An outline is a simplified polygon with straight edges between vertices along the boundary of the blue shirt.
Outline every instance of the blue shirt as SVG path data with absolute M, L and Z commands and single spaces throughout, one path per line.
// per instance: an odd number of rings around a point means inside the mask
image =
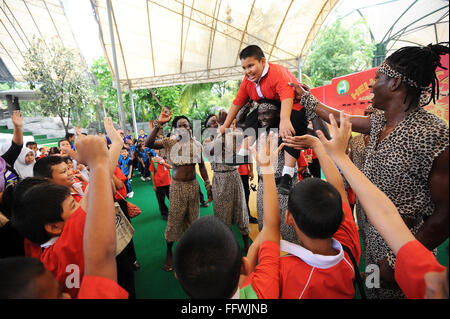
M 128 176 L 130 172 L 130 168 L 132 164 L 132 161 L 130 157 L 127 157 L 126 159 L 121 156 L 120 154 L 118 162 L 119 167 L 122 171 L 125 176 Z

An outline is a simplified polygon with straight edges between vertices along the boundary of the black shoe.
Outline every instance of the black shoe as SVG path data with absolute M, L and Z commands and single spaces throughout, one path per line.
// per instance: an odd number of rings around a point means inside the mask
M 258 222 L 257 218 L 256 218 L 252 216 L 250 216 L 249 219 L 249 223 L 254 224 L 258 224 Z
M 283 195 L 289 195 L 290 192 L 292 187 L 292 178 L 290 175 L 286 174 L 281 177 L 278 187 L 279 193 Z
M 134 269 L 135 271 L 140 269 L 141 267 L 141 266 L 138 261 L 135 261 L 133 264 Z

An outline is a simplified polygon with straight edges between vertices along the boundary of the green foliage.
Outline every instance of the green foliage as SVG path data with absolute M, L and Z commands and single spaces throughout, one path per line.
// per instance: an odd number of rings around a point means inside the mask
M 305 61 L 303 73 L 311 80 L 312 87 L 324 85 L 330 83 L 333 78 L 348 74 L 365 70 L 371 67 L 375 46 L 373 43 L 368 43 L 366 34 L 367 28 L 363 21 L 358 21 L 349 27 L 345 27 L 340 20 L 338 20 L 320 32 L 312 44 L 310 51 Z
M 92 87 L 87 74 L 83 69 L 74 51 L 64 47 L 58 42 L 45 43 L 42 39 L 33 39 L 33 43 L 25 54 L 24 67 L 25 75 L 25 79 L 31 89 L 38 89 L 41 94 L 41 100 L 37 103 L 39 107 L 39 111 L 45 116 L 59 116 L 67 133 L 71 121 L 71 117 L 75 114 L 76 121 L 80 124 L 82 117 L 86 123 L 91 120 L 93 115 L 92 106 L 95 102 Z
M 203 120 L 211 113 L 222 107 L 228 109 L 237 92 L 239 85 L 239 81 L 223 81 L 225 82 L 206 83 L 174 86 L 149 89 L 137 89 L 133 90 L 133 98 L 135 107 L 136 121 L 140 122 L 157 119 L 164 105 L 173 111 L 173 116 L 181 115 L 185 115 L 193 120 Z M 101 99 L 107 113 L 117 122 L 118 118 L 117 92 L 113 85 L 113 81 L 105 58 L 102 57 L 94 62 L 91 71 L 95 76 L 98 82 L 97 93 Z M 132 119 L 131 101 L 128 91 L 124 91 L 123 96 L 124 111 L 127 117 L 126 122 L 132 124 Z

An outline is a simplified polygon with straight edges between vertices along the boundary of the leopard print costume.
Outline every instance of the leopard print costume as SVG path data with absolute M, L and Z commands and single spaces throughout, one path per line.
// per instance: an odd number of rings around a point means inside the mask
M 415 235 L 424 222 L 424 217 L 432 215 L 434 211 L 434 205 L 431 198 L 429 183 L 429 177 L 433 162 L 449 146 L 449 129 L 443 120 L 421 108 L 417 108 L 407 115 L 405 119 L 397 125 L 393 131 L 379 143 L 379 138 L 386 121 L 383 113 L 375 113 L 370 117 L 371 125 L 370 139 L 366 149 L 366 159 L 362 170 L 366 177 L 390 198 L 407 224 L 412 233 Z M 395 257 L 383 239 L 367 219 L 363 217 L 364 227 L 364 234 L 365 258 L 366 265 L 375 264 L 387 257 L 392 268 L 395 262 Z M 366 289 L 368 298 L 405 298 L 400 289 L 385 289 L 381 281 L 381 288 Z

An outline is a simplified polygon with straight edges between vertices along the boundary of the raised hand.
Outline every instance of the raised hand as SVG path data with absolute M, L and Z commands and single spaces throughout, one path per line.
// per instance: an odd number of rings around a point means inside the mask
M 340 121 L 341 125 L 339 127 L 332 113 L 329 115 L 331 127 L 331 140 L 327 140 L 327 139 L 321 131 L 316 132 L 320 140 L 329 156 L 335 159 L 341 156 L 346 156 L 346 151 L 348 146 L 348 142 L 351 135 L 352 130 L 352 126 L 347 116 L 344 112 L 340 112 Z
M 88 136 L 81 135 L 77 140 L 75 144 L 77 151 L 77 161 L 86 165 L 90 167 L 95 167 L 99 165 L 108 165 L 109 157 L 109 152 L 107 146 L 106 141 L 103 137 L 90 135 Z
M 164 124 L 168 122 L 172 119 L 172 116 L 173 110 L 170 110 L 164 107 L 161 112 L 158 119 L 159 124 Z
M 11 119 L 14 126 L 15 127 L 22 127 L 23 125 L 23 118 L 24 118 L 20 111 L 21 110 L 14 110 L 12 114 Z
M 258 151 L 254 151 L 256 161 L 261 170 L 262 174 L 274 174 L 274 168 L 277 162 L 278 158 L 278 154 L 284 146 L 284 144 L 278 145 L 278 135 L 271 132 L 267 138 L 265 133 L 262 134 L 259 140 L 259 144 Z
M 321 143 L 319 139 L 318 138 L 311 135 L 304 135 L 300 136 L 288 136 L 285 138 L 283 140 L 285 146 L 300 150 L 305 149 L 313 148 L 318 144 L 316 143 Z
M 113 119 L 109 117 L 105 117 L 104 121 L 104 125 L 107 136 L 110 138 L 112 143 L 114 143 L 114 142 L 123 144 L 123 139 L 114 127 L 112 120 Z

